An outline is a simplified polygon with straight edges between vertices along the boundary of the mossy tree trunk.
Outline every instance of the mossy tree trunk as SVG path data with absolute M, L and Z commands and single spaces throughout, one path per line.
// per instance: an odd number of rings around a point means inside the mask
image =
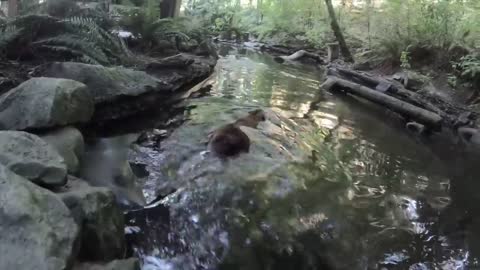
M 325 0 L 325 1 L 328 11 L 331 23 L 331 27 L 338 42 L 340 47 L 341 52 L 344 58 L 347 62 L 354 62 L 353 56 L 352 55 L 349 50 L 340 27 L 337 21 L 334 9 L 331 0 Z

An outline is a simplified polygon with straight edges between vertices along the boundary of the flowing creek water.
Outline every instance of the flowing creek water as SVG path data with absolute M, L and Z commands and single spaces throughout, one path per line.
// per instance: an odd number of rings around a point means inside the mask
M 310 66 L 277 64 L 270 56 L 243 49 L 223 46 L 210 96 L 190 100 L 183 117 L 189 119 L 156 147 L 134 145 L 129 154 L 130 162 L 144 164 L 148 174 L 142 181 L 144 196 L 150 201 L 162 194 L 172 193 L 149 209 L 130 212 L 127 216 L 127 237 L 132 244 L 134 253 L 143 259 L 143 270 L 187 269 L 477 269 L 480 252 L 479 189 L 480 169 L 467 157 L 438 153 L 409 136 L 391 116 L 382 109 L 347 97 L 320 91 L 323 70 Z M 263 108 L 267 114 L 267 121 L 260 124 L 258 129 L 245 129 L 252 142 L 250 153 L 225 162 L 213 157 L 206 149 L 207 135 L 217 127 L 233 121 L 255 108 Z

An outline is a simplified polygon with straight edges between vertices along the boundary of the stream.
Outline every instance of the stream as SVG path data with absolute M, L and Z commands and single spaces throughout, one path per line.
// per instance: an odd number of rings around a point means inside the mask
M 465 155 L 454 155 L 439 145 L 427 146 L 405 132 L 400 121 L 383 109 L 347 96 L 340 96 L 318 90 L 323 80 L 323 70 L 314 66 L 277 64 L 271 56 L 240 48 L 224 46 L 213 79 L 213 85 L 209 96 L 191 99 L 182 114 L 186 121 L 165 139 L 154 146 L 134 144 L 129 150 L 128 157 L 131 164 L 142 164 L 148 172 L 139 181 L 147 202 L 154 202 L 147 209 L 132 211 L 127 214 L 126 236 L 132 247 L 131 252 L 143 260 L 143 270 L 190 269 L 416 269 L 478 269 L 480 254 L 480 196 L 476 190 L 480 188 L 480 170 L 473 159 Z M 258 108 L 265 109 L 267 121 L 261 123 L 257 129 L 244 128 L 252 143 L 250 153 L 225 161 L 220 160 L 207 151 L 206 143 L 209 132 Z M 119 147 L 117 140 L 110 147 Z

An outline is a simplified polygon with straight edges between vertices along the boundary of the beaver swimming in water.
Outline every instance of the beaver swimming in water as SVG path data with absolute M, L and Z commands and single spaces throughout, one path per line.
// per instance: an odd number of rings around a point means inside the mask
M 249 153 L 250 139 L 238 126 L 247 126 L 252 128 L 256 128 L 260 122 L 266 120 L 263 110 L 257 109 L 259 110 L 252 111 L 246 116 L 237 120 L 234 123 L 228 124 L 216 130 L 211 136 L 209 142 L 209 146 L 210 150 L 220 157 L 223 158 L 236 156 L 241 153 Z

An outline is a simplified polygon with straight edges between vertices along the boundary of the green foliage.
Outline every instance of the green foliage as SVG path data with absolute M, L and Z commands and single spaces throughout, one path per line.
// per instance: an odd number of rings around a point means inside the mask
M 373 39 L 374 46 L 380 54 L 384 54 L 386 58 L 394 59 L 398 59 L 403 51 L 407 51 L 407 47 L 420 47 L 435 51 L 440 51 L 447 52 L 449 48 L 457 44 L 469 46 L 474 46 L 474 42 L 479 42 L 468 37 L 469 33 L 478 32 L 478 22 L 471 20 L 472 14 L 480 15 L 479 10 L 475 8 L 470 8 L 468 4 L 463 1 L 440 0 L 442 1 L 418 0 L 388 0 L 377 10 L 371 14 L 369 24 L 371 27 L 369 32 L 363 31 L 363 33 L 369 33 L 367 37 L 360 31 L 356 33 L 349 32 L 358 36 L 363 39 L 369 38 Z M 411 59 L 414 61 L 420 59 Z
M 405 69 L 409 69 L 411 68 L 410 61 L 409 52 L 407 51 L 402 51 L 400 58 L 401 65 L 400 66 Z
M 337 17 L 348 43 L 352 47 L 367 47 L 395 64 L 401 64 L 400 59 L 402 52 L 407 52 L 409 46 L 413 48 L 418 47 L 434 51 L 446 52 L 452 46 L 459 45 L 472 48 L 480 46 L 480 8 L 478 0 L 465 0 L 461 1 L 453 0 L 387 0 L 381 1 L 364 0 L 360 1 L 337 1 L 336 9 Z M 328 14 L 323 0 L 298 0 L 294 1 L 280 0 L 263 0 L 253 1 L 253 5 L 239 5 L 240 1 L 232 0 L 193 0 L 187 2 L 187 15 L 204 18 L 212 32 L 216 34 L 222 31 L 238 30 L 256 33 L 261 40 L 284 44 L 288 44 L 294 42 L 323 48 L 325 43 L 333 40 Z M 411 61 L 417 61 L 411 53 Z
M 480 76 L 480 54 L 471 54 L 461 58 L 460 61 L 457 66 L 461 70 L 462 70 L 461 76 L 467 78 L 473 79 Z
M 154 49 L 160 45 L 162 41 L 177 42 L 186 41 L 191 38 L 185 33 L 187 18 L 169 18 L 159 19 L 159 8 L 150 0 L 151 5 L 148 5 L 142 8 L 135 8 L 123 12 L 121 20 L 119 24 L 122 28 L 131 32 L 135 38 L 139 40 L 142 45 L 143 49 L 148 50 Z M 195 28 L 191 27 L 190 31 L 195 31 Z M 152 10 L 158 10 L 158 11 L 152 13 Z
M 4 51 L 7 46 L 19 37 L 21 30 L 14 26 L 10 26 L 0 25 L 0 56 L 4 55 L 5 53 Z
M 69 59 L 107 65 L 121 62 L 129 58 L 129 51 L 118 37 L 114 36 L 96 24 L 94 20 L 89 18 L 74 17 L 66 19 L 59 19 L 45 15 L 29 15 L 17 17 L 14 21 L 8 22 L 2 31 L 9 34 L 2 35 L 2 42 L 0 42 L 0 48 L 8 55 L 12 57 L 21 57 L 25 53 L 36 55 L 48 52 L 59 58 Z
M 460 61 L 454 64 L 454 68 L 459 72 L 458 76 L 465 81 L 472 83 L 472 86 L 478 90 L 480 87 L 480 53 L 472 53 L 465 56 L 460 59 Z
M 74 0 L 48 0 L 44 2 L 46 4 L 44 8 L 45 8 L 46 13 L 50 15 L 55 17 L 59 17 L 63 18 L 68 16 L 80 9 L 77 5 Z

